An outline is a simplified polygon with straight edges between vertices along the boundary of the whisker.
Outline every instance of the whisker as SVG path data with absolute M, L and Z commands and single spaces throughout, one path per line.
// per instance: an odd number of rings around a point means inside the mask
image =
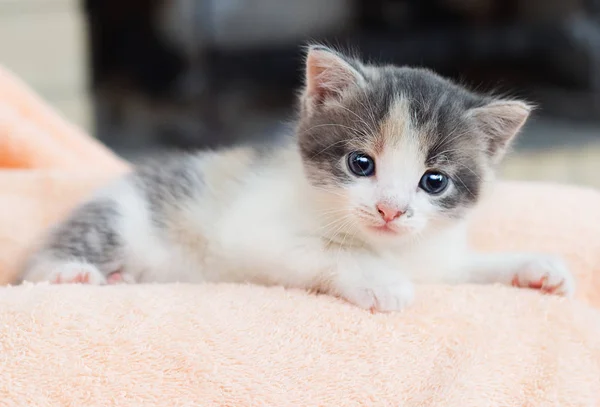
M 317 221 L 326 221 L 333 218 L 334 217 L 338 217 L 341 215 L 345 216 L 348 214 L 344 211 L 331 211 L 333 212 L 323 213 L 319 213 L 317 217 Z
M 361 129 L 357 129 L 352 127 L 337 123 L 326 123 L 322 124 L 316 125 L 302 131 L 299 135 L 303 135 L 309 132 L 318 128 L 325 127 L 329 127 L 331 126 L 336 127 L 340 127 L 353 132 L 359 133 Z
M 331 148 L 337 145 L 346 143 L 348 141 L 344 139 L 343 139 L 341 140 L 340 140 L 327 146 L 321 150 L 317 152 L 316 152 L 310 157 L 313 158 L 317 156 L 317 155 L 321 154 Z
M 376 118 L 373 110 L 372 105 L 367 105 L 360 100 L 359 101 L 360 104 L 368 115 L 371 122 L 372 127 L 370 127 L 372 131 L 372 129 L 377 127 L 378 122 Z M 368 96 L 365 89 L 361 87 L 362 92 L 366 99 L 368 99 Z M 373 133 L 376 134 L 376 132 Z
M 464 187 L 472 197 L 476 197 L 475 196 L 466 185 L 462 180 L 460 177 L 456 176 L 456 178 Z
M 350 251 L 345 250 L 345 243 L 349 233 L 345 233 L 342 242 L 339 246 L 338 249 L 337 259 L 338 263 L 343 250 L 352 257 L 352 252 Z M 344 226 L 345 230 L 349 226 L 355 226 L 355 222 L 354 224 L 352 217 Z
M 338 237 L 350 223 L 352 221 L 348 219 L 344 219 L 344 223 L 343 221 L 334 232 L 328 237 L 329 241 L 338 245 L 340 244 L 339 241 Z
M 447 141 L 450 137 L 454 136 L 455 133 L 461 129 L 459 127 L 455 127 L 450 131 L 449 131 L 447 135 L 442 139 L 435 144 L 437 146 L 441 145 Z M 450 141 L 450 142 L 456 139 L 454 138 L 453 137 Z M 461 135 L 466 134 L 466 132 L 462 132 Z
M 346 198 L 346 194 L 336 191 L 333 189 L 329 189 L 322 187 L 317 186 L 313 186 L 314 189 L 320 192 L 327 193 L 325 194 L 337 196 L 339 197 Z M 323 200 L 325 200 L 325 197 L 322 197 Z M 317 199 L 319 199 L 319 196 L 317 196 Z
M 474 172 L 471 168 L 464 164 L 457 162 L 453 164 L 456 164 L 468 170 L 469 171 L 476 177 L 481 181 L 484 181 L 478 174 Z
M 483 148 L 475 147 L 470 148 L 468 147 L 463 147 L 465 148 L 460 148 L 448 149 L 437 153 L 432 157 L 431 158 L 432 160 L 440 156 L 441 155 L 452 152 L 461 151 L 473 151 L 484 152 L 487 150 Z
M 359 115 L 358 114 L 347 107 L 340 105 L 339 107 L 350 113 L 356 117 L 359 121 L 360 123 L 365 125 L 368 130 L 371 134 L 376 134 L 376 132 L 374 128 L 368 123 Z M 363 134 L 363 135 L 368 136 L 368 134 L 364 133 Z

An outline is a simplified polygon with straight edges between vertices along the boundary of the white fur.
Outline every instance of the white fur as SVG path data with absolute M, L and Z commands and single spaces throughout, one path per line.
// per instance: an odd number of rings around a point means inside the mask
M 399 150 L 389 153 L 389 166 L 381 183 L 371 179 L 364 185 L 352 187 L 344 197 L 339 191 L 321 191 L 310 186 L 303 173 L 300 158 L 295 148 L 282 149 L 270 165 L 256 173 L 244 166 L 238 170 L 245 173 L 243 184 L 228 184 L 227 179 L 207 188 L 199 198 L 182 203 L 181 210 L 171 216 L 170 229 L 162 230 L 152 224 L 146 201 L 126 177 L 97 195 L 111 197 L 118 202 L 124 217 L 119 228 L 127 244 L 127 256 L 123 270 L 129 279 L 139 282 L 249 282 L 269 285 L 273 284 L 318 290 L 340 296 L 361 307 L 386 311 L 398 310 L 410 303 L 414 295 L 413 283 L 459 283 L 466 282 L 510 284 L 517 274 L 523 286 L 548 274 L 547 284 L 562 285 L 562 294 L 572 294 L 573 280 L 561 263 L 539 255 L 486 256 L 470 254 L 466 242 L 466 223 L 461 222 L 441 227 L 436 224 L 430 204 L 424 194 L 395 181 L 408 174 L 412 177 L 422 170 L 411 160 L 419 153 L 408 144 L 400 144 Z M 412 207 L 413 217 L 396 219 L 397 234 L 385 234 L 369 229 L 369 225 L 381 223 L 373 209 L 374 203 L 383 197 Z M 57 261 L 42 256 L 29 271 L 27 278 L 34 281 L 56 280 Z M 212 157 L 208 167 L 206 160 L 198 160 L 198 171 L 205 171 L 210 179 L 213 166 L 217 168 L 236 156 Z M 79 269 L 88 272 L 89 264 L 62 263 L 62 282 L 75 279 L 74 270 Z M 358 206 L 371 209 L 372 216 L 356 215 L 352 210 Z M 91 283 L 104 283 L 105 279 L 92 271 Z M 404 162 L 406 166 L 395 166 L 390 162 Z

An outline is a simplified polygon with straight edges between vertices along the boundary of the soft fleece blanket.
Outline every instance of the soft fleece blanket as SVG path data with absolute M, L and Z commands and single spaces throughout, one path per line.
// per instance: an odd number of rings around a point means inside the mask
M 520 249 L 563 253 L 576 275 L 579 287 L 576 301 L 541 295 L 534 291 L 495 286 L 419 286 L 416 305 L 404 312 L 373 315 L 329 296 L 314 296 L 298 290 L 230 285 L 139 285 L 126 286 L 36 285 L 0 287 L 0 406 L 487 406 L 600 406 L 600 265 L 600 193 L 591 190 L 540 184 L 502 183 L 479 212 L 472 233 L 474 244 L 482 250 Z M 32 242 L 50 222 L 57 220 L 91 190 L 128 169 L 128 165 L 57 116 L 14 77 L 0 69 L 0 165 L 5 168 L 0 173 L 0 282 L 9 284 Z

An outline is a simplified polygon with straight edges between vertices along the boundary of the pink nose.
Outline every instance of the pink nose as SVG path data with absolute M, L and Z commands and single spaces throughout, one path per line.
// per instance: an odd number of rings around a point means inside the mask
M 376 205 L 377 209 L 382 218 L 387 222 L 393 221 L 393 220 L 398 218 L 403 215 L 403 212 L 397 209 L 385 204 L 380 203 Z

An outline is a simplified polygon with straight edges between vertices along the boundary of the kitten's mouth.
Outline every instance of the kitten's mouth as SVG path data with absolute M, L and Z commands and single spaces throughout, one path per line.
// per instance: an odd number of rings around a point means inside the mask
M 371 229 L 379 233 L 386 234 L 396 234 L 399 232 L 393 228 L 388 224 L 384 224 L 382 225 L 374 226 L 370 226 Z

